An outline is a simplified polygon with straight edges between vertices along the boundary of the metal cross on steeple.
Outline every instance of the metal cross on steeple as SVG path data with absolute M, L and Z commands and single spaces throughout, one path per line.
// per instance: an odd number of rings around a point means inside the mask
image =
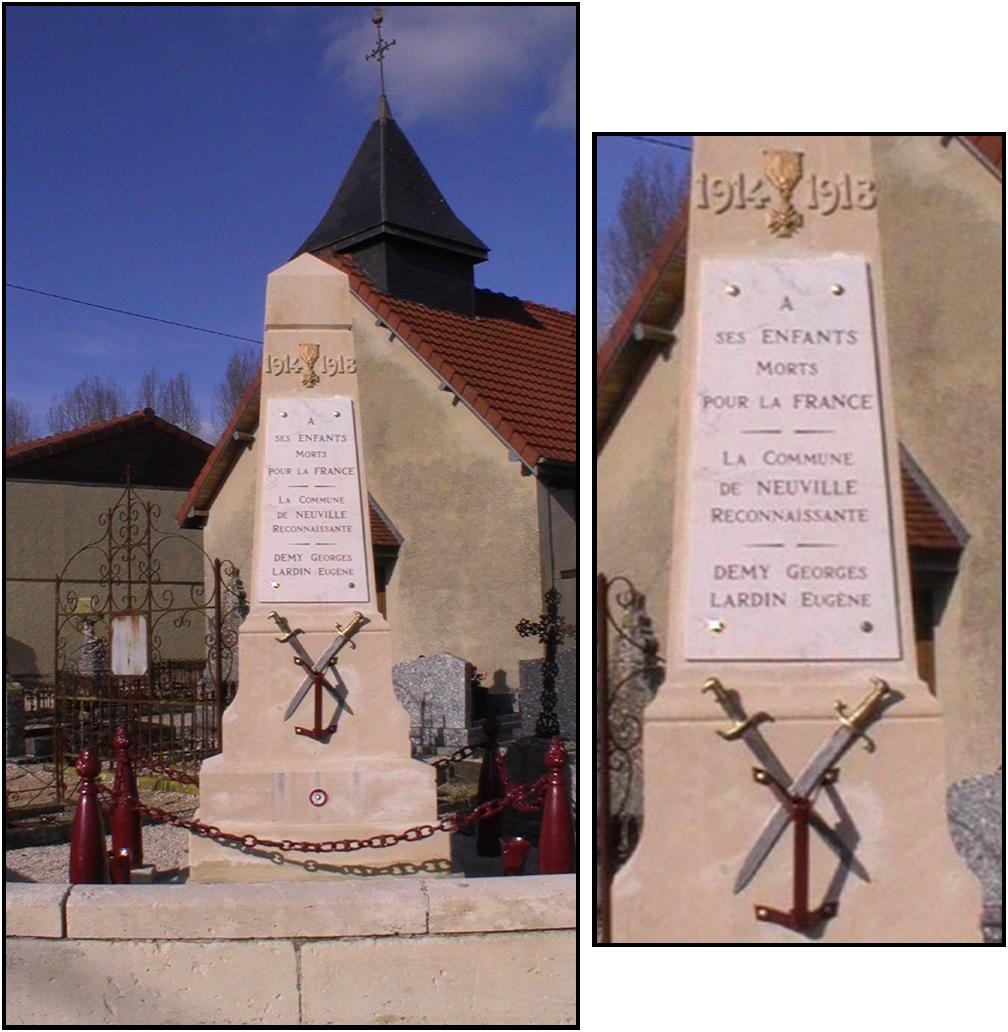
M 366 61 L 375 58 L 378 62 L 380 78 L 380 94 L 383 98 L 385 94 L 383 67 L 384 56 L 387 50 L 396 43 L 395 39 L 388 41 L 382 40 L 381 29 L 383 18 L 383 7 L 379 6 L 375 10 L 372 16 L 372 20 L 376 27 L 377 33 L 377 44 L 371 52 L 365 55 Z

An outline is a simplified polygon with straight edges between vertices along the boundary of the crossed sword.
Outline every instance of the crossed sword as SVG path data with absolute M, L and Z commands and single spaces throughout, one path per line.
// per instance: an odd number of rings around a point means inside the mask
M 285 722 L 291 717 L 315 682 L 315 678 L 323 672 L 327 666 L 331 667 L 337 682 L 335 686 L 321 678 L 321 684 L 337 699 L 338 709 L 331 725 L 336 723 L 343 708 L 353 716 L 353 710 L 347 701 L 348 691 L 335 669 L 336 656 L 346 644 L 356 647 L 350 639 L 365 619 L 361 613 L 355 611 L 353 618 L 344 629 L 337 623 L 337 636 L 317 661 L 313 661 L 298 637 L 303 632 L 301 628 L 291 629 L 287 620 L 275 611 L 271 611 L 268 616 L 284 634 L 275 640 L 282 643 L 290 643 L 296 654 L 294 662 L 306 670 L 307 675 L 293 697 L 284 715 Z
M 873 752 L 874 746 L 864 733 L 867 726 L 881 711 L 894 694 L 881 678 L 872 678 L 873 687 L 851 714 L 839 699 L 834 706 L 842 726 L 834 731 L 797 778 L 793 779 L 770 748 L 758 727 L 761 722 L 774 720 L 769 714 L 761 711 L 748 717 L 736 695 L 728 692 L 716 677 L 705 680 L 702 691 L 711 691 L 724 711 L 734 723 L 728 731 L 718 731 L 719 736 L 730 741 L 741 738 L 773 780 L 795 798 L 808 796 L 834 765 L 858 738 L 864 738 L 866 751 Z M 792 819 L 785 805 L 780 803 L 769 816 L 737 875 L 733 891 L 737 894 L 749 883 Z M 867 871 L 835 830 L 810 808 L 807 819 L 843 863 L 863 880 L 870 881 Z

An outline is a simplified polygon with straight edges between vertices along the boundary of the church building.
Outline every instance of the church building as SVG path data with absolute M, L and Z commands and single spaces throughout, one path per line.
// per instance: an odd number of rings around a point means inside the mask
M 538 618 L 547 589 L 560 591 L 565 621 L 576 621 L 576 322 L 573 314 L 474 286 L 474 267 L 487 260 L 489 247 L 454 214 L 381 96 L 377 114 L 326 212 L 292 257 L 311 254 L 345 276 L 352 299 L 352 326 L 360 386 L 362 434 L 371 498 L 371 520 L 379 598 L 391 627 L 395 662 L 446 650 L 485 670 L 498 688 L 518 689 L 518 660 L 537 656 L 539 644 L 518 637 L 514 627 L 521 618 Z M 176 513 L 180 527 L 203 527 L 206 551 L 232 560 L 243 572 L 250 566 L 261 378 L 281 374 L 268 363 L 239 406 Z

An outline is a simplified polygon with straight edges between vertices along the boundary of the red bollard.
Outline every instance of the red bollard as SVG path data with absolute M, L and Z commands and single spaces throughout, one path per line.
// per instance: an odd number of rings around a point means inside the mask
M 80 777 L 79 796 L 72 827 L 69 872 L 70 884 L 106 884 L 109 879 L 102 814 L 97 791 L 96 779 L 100 769 L 100 763 L 96 752 L 92 746 L 85 746 L 74 766 Z
M 563 769 L 567 761 L 566 752 L 559 737 L 554 737 L 545 757 L 545 765 L 548 771 L 548 781 L 543 804 L 543 816 L 539 847 L 539 869 L 541 874 L 568 873 L 573 872 L 573 824 L 564 786 Z
M 141 867 L 143 863 L 143 854 L 140 811 L 137 807 L 138 795 L 136 779 L 130 759 L 129 748 L 130 744 L 125 725 L 118 724 L 112 742 L 116 752 L 116 761 L 113 788 L 113 807 L 110 818 L 112 851 L 116 857 L 121 857 L 123 849 L 129 850 L 129 868 Z
M 503 798 L 506 794 L 497 763 L 498 752 L 497 739 L 499 732 L 499 722 L 493 717 L 484 720 L 483 726 L 486 739 L 486 744 L 480 772 L 477 795 L 477 805 L 493 800 Z M 500 838 L 504 814 L 502 810 L 499 814 L 478 821 L 476 826 L 475 845 L 476 855 L 483 857 L 493 857 L 502 855 Z

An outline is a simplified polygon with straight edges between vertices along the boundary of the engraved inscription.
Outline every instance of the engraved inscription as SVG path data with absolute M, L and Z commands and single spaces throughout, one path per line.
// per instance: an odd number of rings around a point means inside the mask
M 828 175 L 817 173 L 799 176 L 791 190 L 790 198 L 786 200 L 768 171 L 767 177 L 752 177 L 740 172 L 730 177 L 713 176 L 703 172 L 695 178 L 695 208 L 716 215 L 723 215 L 732 211 L 763 210 L 776 202 L 774 191 L 780 196 L 784 207 L 769 213 L 768 226 L 771 232 L 780 235 L 774 227 L 798 229 L 803 219 L 798 209 L 825 218 L 843 212 L 874 209 L 877 203 L 876 185 L 872 179 L 845 172 Z M 786 185 L 790 181 L 785 177 L 780 180 Z
M 321 398 L 268 398 L 259 559 L 260 599 L 292 602 L 369 602 L 369 565 L 366 549 L 354 406 L 351 398 L 336 396 Z
M 310 365 L 299 356 L 288 354 L 281 356 L 267 356 L 264 365 L 264 373 L 271 376 L 295 375 L 303 377 L 304 386 L 312 386 L 318 382 L 318 373 L 330 377 L 338 375 L 354 374 L 358 371 L 355 357 L 319 355 Z M 317 377 L 312 383 L 304 382 L 310 378 L 309 373 Z M 311 346 L 317 348 L 317 344 Z
M 863 261 L 847 258 L 800 261 L 707 259 L 703 264 L 690 468 L 685 654 L 690 660 L 839 660 L 900 658 L 900 648 L 888 492 L 867 269 Z

